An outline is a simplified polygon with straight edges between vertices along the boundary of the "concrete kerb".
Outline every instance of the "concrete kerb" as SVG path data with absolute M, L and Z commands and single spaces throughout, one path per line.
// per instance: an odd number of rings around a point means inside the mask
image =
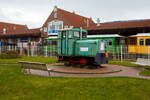
M 59 73 L 68 74 L 106 74 L 115 73 L 123 71 L 121 70 L 112 71 L 106 72 L 98 72 L 100 73 L 92 72 L 94 73 L 90 72 L 65 72 L 61 71 L 51 70 L 51 72 Z
M 110 74 L 111 77 L 111 74 L 115 73 L 113 74 L 117 73 L 116 74 L 120 72 L 124 72 L 124 70 L 123 69 L 113 70 L 115 71 L 103 72 L 70 72 L 62 71 L 58 71 L 53 69 L 53 70 L 50 71 L 53 73 L 58 73 L 62 74 L 60 73 L 65 74 L 66 74 L 70 75 L 68 74 L 72 75 L 70 74 L 78 75 L 82 74 L 83 76 L 83 74 L 88 75 L 88 74 L 91 75 L 89 74 L 94 75 L 94 74 L 96 75 L 100 74 L 98 75 L 102 74 L 100 75 L 104 74 L 102 75 L 108 74 Z M 18 65 L 20 64 L 14 63 L 1 63 L 0 65 Z M 150 79 L 150 77 L 146 76 L 139 75 L 139 72 L 137 76 L 139 76 L 136 78 L 145 78 Z M 32 75 L 35 76 L 42 76 L 40 75 Z M 25 75 L 28 73 L 24 73 Z M 52 75 L 52 77 L 56 77 L 54 76 Z M 104 76 L 104 77 L 108 77 L 106 76 Z M 130 77 L 132 77 L 131 75 Z M 126 66 L 125 65 L 125 67 L 126 67 Z M 144 69 L 144 68 L 143 67 L 143 69 Z M 119 75 L 118 74 L 118 76 L 119 76 Z M 62 77 L 63 77 L 63 76 L 62 75 Z M 64 75 L 64 77 L 65 77 L 65 76 Z M 108 76 L 109 77 L 109 75 Z

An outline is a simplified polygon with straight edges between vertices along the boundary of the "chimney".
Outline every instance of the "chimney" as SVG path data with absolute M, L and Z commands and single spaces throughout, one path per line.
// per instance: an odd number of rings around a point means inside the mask
M 100 26 L 100 18 L 97 18 L 97 26 Z
M 57 17 L 57 8 L 59 7 L 55 6 L 54 9 L 54 19 L 57 19 L 58 15 Z
M 54 8 L 54 12 L 56 12 L 58 7 L 55 5 Z

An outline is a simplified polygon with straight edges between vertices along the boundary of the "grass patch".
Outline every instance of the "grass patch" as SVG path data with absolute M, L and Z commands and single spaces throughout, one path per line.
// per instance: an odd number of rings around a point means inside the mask
M 53 63 L 57 62 L 57 58 L 55 57 L 52 58 L 48 57 L 33 57 L 23 56 L 23 57 L 15 59 L 0 59 L 0 63 L 18 63 L 18 61 L 27 61 L 34 62 L 45 63 L 50 64 L 48 63 Z
M 146 69 L 148 70 L 142 70 L 144 71 L 140 72 L 140 75 L 146 76 L 150 76 L 150 70 Z
M 129 61 L 121 61 L 123 62 L 119 61 L 109 61 L 109 64 L 119 65 L 123 66 L 134 67 L 139 67 L 146 68 L 150 68 L 150 66 L 144 66 L 136 64 L 133 64 Z
M 28 75 L 23 75 L 19 66 L 0 66 L 0 100 L 150 100 L 150 80 L 144 79 L 132 78 L 122 77 L 96 78 L 63 78 L 59 77 L 55 78 L 34 76 Z

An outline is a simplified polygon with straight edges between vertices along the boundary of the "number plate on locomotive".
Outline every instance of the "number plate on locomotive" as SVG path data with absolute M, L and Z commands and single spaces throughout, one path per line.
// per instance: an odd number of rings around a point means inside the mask
M 88 47 L 80 47 L 80 51 L 88 51 Z

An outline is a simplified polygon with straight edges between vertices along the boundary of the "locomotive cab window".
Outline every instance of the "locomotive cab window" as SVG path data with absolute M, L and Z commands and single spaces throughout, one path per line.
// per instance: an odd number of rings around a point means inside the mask
M 80 33 L 78 31 L 74 31 L 74 37 L 80 38 L 78 37 L 80 37 Z
M 62 33 L 62 38 L 65 38 L 66 36 L 66 32 L 64 30 Z
M 86 32 L 82 32 L 82 38 L 86 38 L 87 36 Z
M 68 38 L 72 38 L 72 32 L 70 30 L 69 33 Z
M 140 46 L 144 46 L 144 39 L 140 39 Z
M 150 39 L 146 39 L 146 46 L 150 46 Z

